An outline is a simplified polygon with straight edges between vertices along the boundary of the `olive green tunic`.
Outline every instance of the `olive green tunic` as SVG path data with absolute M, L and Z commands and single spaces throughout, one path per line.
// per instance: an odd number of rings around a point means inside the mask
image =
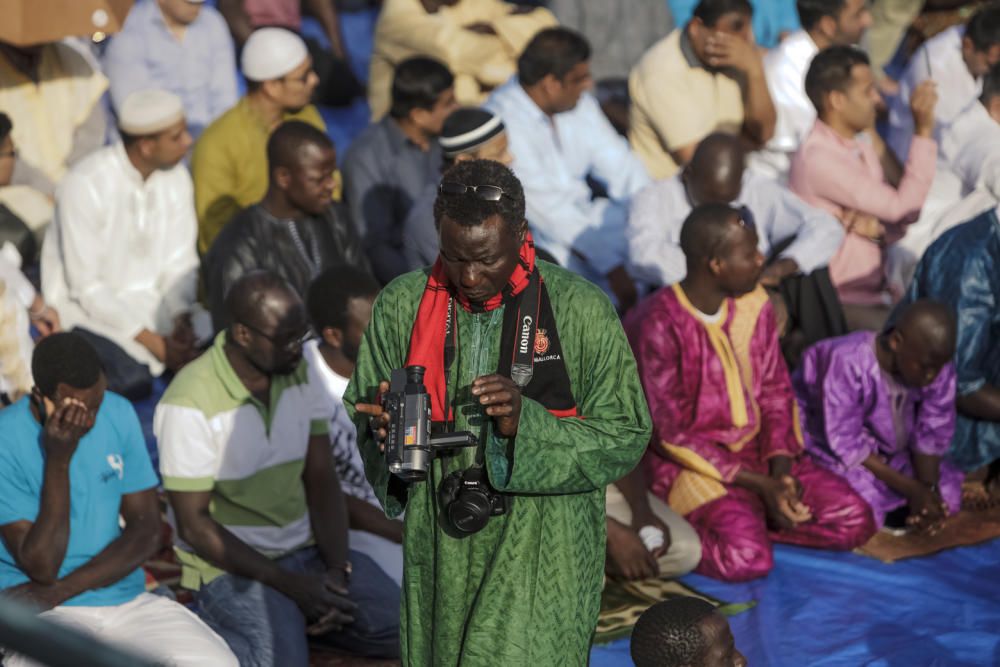
M 483 531 L 461 539 L 448 536 L 439 525 L 439 503 L 436 491 L 443 476 L 440 459 L 435 461 L 427 481 L 404 487 L 391 476 L 367 429 L 367 416 L 354 414 L 354 402 L 370 402 L 380 380 L 388 380 L 391 369 L 404 366 L 414 320 L 427 278 L 427 270 L 405 274 L 386 287 L 375 303 L 372 321 L 361 344 L 357 367 L 344 399 L 359 429 L 358 440 L 369 480 L 390 518 L 405 512 L 404 573 L 401 619 L 403 664 L 413 666 L 576 666 L 586 664 L 599 610 L 605 552 L 605 487 L 633 469 L 650 438 L 651 424 L 632 353 L 612 305 L 598 288 L 576 275 L 548 263 L 538 262 L 553 308 L 572 389 L 582 418 L 556 419 L 534 400 L 523 399 L 518 434 L 512 442 L 492 434 L 492 420 L 485 416 L 469 390 L 474 377 L 496 373 L 504 309 L 478 314 L 458 311 L 459 350 L 448 383 L 458 429 L 482 433 L 486 442 L 486 465 L 492 486 L 515 496 L 509 514 L 491 519 Z M 470 467 L 475 452 L 468 448 L 447 463 L 447 472 Z

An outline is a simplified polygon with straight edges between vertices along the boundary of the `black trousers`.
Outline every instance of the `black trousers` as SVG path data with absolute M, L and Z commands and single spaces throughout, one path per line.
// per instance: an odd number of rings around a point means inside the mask
M 108 389 L 131 400 L 139 400 L 149 397 L 152 393 L 153 377 L 148 366 L 137 361 L 116 344 L 109 339 L 77 326 L 72 332 L 86 339 L 94 348 L 103 366 L 108 383 Z

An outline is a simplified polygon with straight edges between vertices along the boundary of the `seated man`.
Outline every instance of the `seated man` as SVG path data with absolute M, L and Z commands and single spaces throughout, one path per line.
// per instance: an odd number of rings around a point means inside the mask
M 779 329 L 787 359 L 796 359 L 803 347 L 830 336 L 846 333 L 841 308 L 825 267 L 844 238 L 844 231 L 838 220 L 824 211 L 809 206 L 775 181 L 745 170 L 745 153 L 741 140 L 734 135 L 714 133 L 700 143 L 692 159 L 678 175 L 652 184 L 640 192 L 633 201 L 627 230 L 630 274 L 654 287 L 672 284 L 685 278 L 685 258 L 680 246 L 680 229 L 693 207 L 703 203 L 744 204 L 753 216 L 758 233 L 759 250 L 769 261 L 761 276 L 761 282 L 778 301 Z
M 80 335 L 59 332 L 38 343 L 31 360 L 35 383 L 32 393 L 0 412 L 0 584 L 4 596 L 29 604 L 46 618 L 165 664 L 194 667 L 204 665 L 237 666 L 237 661 L 220 637 L 183 606 L 167 598 L 146 593 L 144 573 L 139 566 L 160 548 L 161 523 L 156 491 L 157 481 L 135 411 L 124 398 L 106 391 L 106 384 L 96 352 Z M 8 656 L 3 665 L 24 667 L 35 664 L 19 656 Z
M 859 44 L 872 19 L 868 0 L 800 0 L 796 3 L 802 29 L 788 36 L 764 56 L 764 68 L 768 87 L 778 115 L 774 135 L 764 148 L 750 154 L 749 163 L 754 172 L 786 183 L 791 158 L 816 121 L 816 111 L 806 94 L 804 83 L 809 64 L 818 52 L 830 46 Z
M 1000 502 L 1000 365 L 1000 228 L 996 208 L 993 208 L 946 232 L 928 248 L 918 266 L 910 286 L 899 307 L 921 299 L 931 299 L 953 305 L 959 323 L 955 359 L 957 382 L 957 420 L 949 458 L 963 470 L 971 472 L 988 466 L 986 489 L 990 496 L 977 494 L 976 504 Z
M 302 121 L 287 121 L 276 129 L 268 140 L 267 150 L 270 184 L 263 200 L 238 214 L 222 231 L 204 258 L 205 283 L 214 326 L 217 331 L 227 327 L 225 300 L 230 287 L 244 275 L 259 268 L 279 275 L 304 297 L 313 280 L 326 268 L 340 264 L 350 265 L 358 273 L 369 273 L 369 266 L 358 237 L 342 206 L 331 199 L 335 183 L 336 156 L 333 144 L 325 133 Z
M 56 188 L 69 168 L 103 145 L 108 131 L 108 120 L 101 98 L 108 86 L 108 81 L 89 57 L 68 42 L 57 42 L 22 47 L 0 42 L 0 108 L 10 116 L 14 125 L 13 140 L 19 146 L 13 183 L 25 185 L 49 198 L 54 196 Z
M 338 14 L 337 4 L 328 0 L 218 0 L 219 10 L 228 24 L 238 49 L 243 48 L 253 31 L 265 27 L 280 27 L 302 35 L 311 56 L 316 64 L 318 81 L 313 100 L 317 105 L 346 106 L 354 99 L 364 94 L 364 86 L 360 84 L 348 62 Z M 308 36 L 312 31 L 304 31 L 303 18 L 304 11 L 318 23 L 323 34 Z
M 498 114 L 505 124 L 514 160 L 512 167 L 525 189 L 527 217 L 538 246 L 552 254 L 561 265 L 584 276 L 613 295 L 620 309 L 625 310 L 636 300 L 636 288 L 625 268 L 627 251 L 623 234 L 630 198 L 649 182 L 645 169 L 601 111 L 596 99 L 586 92 L 592 82 L 589 71 L 590 45 L 577 33 L 561 28 L 541 30 L 530 42 L 518 60 L 518 75 L 493 93 L 485 107 Z M 600 182 L 606 196 L 594 197 L 587 177 Z
M 130 96 L 122 106 L 119 123 L 122 140 L 97 151 L 69 172 L 59 191 L 55 221 L 44 244 L 41 263 L 43 292 L 47 301 L 59 311 L 64 328 L 75 328 L 94 345 L 102 359 L 110 390 L 132 399 L 149 395 L 152 379 L 167 369 L 176 370 L 195 356 L 195 336 L 190 315 L 195 300 L 198 260 L 194 245 L 197 233 L 190 176 L 181 162 L 193 142 L 186 128 L 181 99 L 164 91 L 140 91 Z
M 801 415 L 806 449 L 819 465 L 843 477 L 871 508 L 877 527 L 881 528 L 890 516 L 894 529 L 902 526 L 897 510 L 908 512 L 906 523 L 918 530 L 934 532 L 947 515 L 959 511 L 963 473 L 942 458 L 950 448 L 955 422 L 955 371 L 951 362 L 955 350 L 956 324 L 951 309 L 939 303 L 923 300 L 902 308 L 894 326 L 881 334 L 863 331 L 821 342 L 807 350 L 793 380 Z
M 196 144 L 191 160 L 198 225 L 198 250 L 204 254 L 221 230 L 237 212 L 260 201 L 269 186 L 265 147 L 270 133 L 285 120 L 301 120 L 325 131 L 325 124 L 310 100 L 318 80 L 304 42 L 295 33 L 279 28 L 264 28 L 254 32 L 243 48 L 241 56 L 241 69 L 247 81 L 247 95 L 209 126 Z
M 690 524 L 649 491 L 642 464 L 621 479 L 607 487 L 605 500 L 607 539 L 605 571 L 607 575 L 620 579 L 633 580 L 657 577 L 672 578 L 687 574 L 697 566 L 702 556 L 700 540 Z
M 739 138 L 729 134 L 713 133 L 700 143 L 691 160 L 678 175 L 651 184 L 634 197 L 628 221 L 629 270 L 636 278 L 654 286 L 668 285 L 683 280 L 686 272 L 684 255 L 680 245 L 680 234 L 684 221 L 694 207 L 704 203 L 744 205 L 752 212 L 759 236 L 760 252 L 770 259 L 774 248 L 782 248 L 760 276 L 764 285 L 775 285 L 784 277 L 798 273 L 809 273 L 827 264 L 844 237 L 843 227 L 832 215 L 810 206 L 774 181 L 745 170 L 746 154 Z
M 458 162 L 477 159 L 490 160 L 509 166 L 513 160 L 508 148 L 508 140 L 504 125 L 499 116 L 485 109 L 466 107 L 453 111 L 444 121 L 438 142 L 443 154 L 442 171 L 446 170 Z M 435 179 L 427 183 L 423 192 L 413 204 L 403 224 L 403 250 L 408 271 L 434 264 L 439 252 L 438 233 L 434 219 L 433 207 L 439 191 L 439 180 Z
M 395 69 L 406 59 L 416 56 L 427 56 L 443 62 L 456 76 L 456 96 L 462 105 L 479 105 L 491 89 L 503 83 L 514 73 L 516 59 L 526 44 L 539 30 L 556 24 L 554 17 L 547 9 L 513 5 L 499 0 L 387 0 L 382 8 L 376 25 L 368 88 L 368 97 L 373 119 L 377 121 L 390 111 L 392 105 L 390 91 Z
M 402 551 L 403 522 L 387 518 L 365 476 L 364 467 L 357 444 L 357 432 L 344 407 L 342 399 L 356 364 L 361 338 L 371 318 L 372 304 L 379 290 L 378 284 L 369 276 L 350 267 L 338 266 L 324 271 L 309 287 L 307 305 L 314 330 L 318 333 L 320 339 L 307 342 L 304 347 L 304 355 L 309 366 L 310 383 L 323 389 L 331 415 L 330 434 L 334 464 L 345 495 L 352 548 L 370 557 L 398 584 L 402 583 L 403 556 Z
M 294 290 L 273 273 L 255 272 L 236 281 L 227 297 L 230 327 L 217 335 L 210 349 L 175 377 L 156 409 L 153 426 L 160 448 L 160 469 L 176 523 L 176 550 L 182 566 L 181 585 L 194 590 L 201 617 L 226 640 L 243 665 L 308 666 L 307 634 L 347 651 L 382 657 L 399 656 L 399 588 L 369 557 L 349 549 L 344 501 L 330 452 L 328 404 L 318 388 L 309 383 L 301 345 L 311 332 L 304 306 Z
M 437 140 L 444 120 L 456 106 L 452 75 L 442 63 L 428 58 L 416 57 L 400 63 L 394 75 L 392 87 L 392 107 L 388 115 L 366 129 L 352 144 L 345 157 L 343 170 L 345 194 L 354 226 L 362 237 L 377 278 L 384 284 L 406 271 L 402 240 L 402 225 L 414 201 L 428 184 L 440 180 L 441 152 Z
M 751 26 L 755 42 L 762 49 L 773 49 L 800 27 L 796 10 L 797 0 L 749 0 L 754 13 Z M 667 0 L 667 4 L 677 24 L 685 24 L 690 20 L 699 3 L 699 0 Z
M 939 98 L 931 120 L 932 136 L 939 145 L 939 163 L 957 175 L 968 189 L 974 187 L 978 179 L 980 163 L 974 151 L 967 152 L 970 145 L 983 141 L 985 135 L 1000 135 L 1000 131 L 978 101 L 983 85 L 983 79 L 991 66 L 1000 62 L 1000 7 L 988 4 L 979 9 L 966 24 L 951 27 L 924 43 L 910 59 L 908 67 L 899 82 L 899 95 L 893 98 L 890 107 L 888 143 L 900 158 L 907 156 L 919 127 L 910 111 L 912 101 L 924 84 L 932 80 L 938 88 Z
M 726 617 L 717 611 L 714 605 L 701 598 L 691 597 L 678 597 L 658 602 L 642 613 L 635 625 L 630 642 L 630 653 L 635 667 L 746 667 L 748 661 L 738 650 Z
M 681 244 L 687 263 L 686 278 L 643 301 L 626 322 L 654 423 L 654 444 L 646 456 L 654 493 L 688 519 L 700 536 L 703 556 L 696 572 L 728 581 L 743 581 L 768 574 L 772 565 L 772 541 L 822 548 L 850 550 L 867 541 L 875 531 L 870 509 L 843 479 L 812 464 L 802 453 L 789 376 L 780 352 L 772 307 L 757 284 L 763 265 L 755 231 L 736 209 L 720 204 L 705 204 L 695 208 L 682 227 Z
M 776 114 L 767 86 L 761 56 L 753 40 L 751 29 L 752 8 L 748 0 L 701 0 L 690 21 L 682 28 L 676 29 L 649 49 L 630 74 L 629 89 L 631 100 L 629 140 L 652 177 L 658 179 L 674 175 L 679 167 L 689 162 L 699 142 L 710 133 L 720 131 L 741 135 L 752 147 L 762 147 L 774 134 Z
M 789 181 L 790 188 L 808 203 L 835 214 L 846 226 L 847 236 L 829 265 L 832 280 L 839 293 L 849 329 L 881 329 L 896 294 L 890 292 L 885 262 L 886 246 L 904 236 L 906 226 L 917 219 L 934 177 L 936 145 L 932 137 L 936 96 L 932 82 L 924 83 L 910 104 L 917 131 L 904 169 L 874 131 L 878 95 L 866 54 L 851 46 L 834 46 L 823 51 L 813 59 L 806 77 L 806 90 L 819 118 L 793 158 Z
M 404 665 L 586 665 L 599 610 L 605 546 L 605 487 L 635 467 L 650 436 L 649 420 L 631 353 L 614 310 L 600 290 L 579 276 L 537 259 L 524 220 L 524 196 L 520 183 L 508 168 L 490 160 L 456 163 L 443 179 L 468 187 L 443 189 L 435 205 L 442 249 L 433 270 L 410 272 L 385 288 L 374 304 L 371 324 L 365 332 L 345 402 L 354 419 L 369 481 L 389 517 L 405 513 L 403 631 Z M 391 474 L 381 447 L 390 415 L 372 403 L 392 368 L 423 365 L 433 421 L 452 423 L 446 430 L 471 431 L 481 443 L 431 463 L 426 482 L 408 483 Z M 493 512 L 464 512 L 454 494 L 459 480 L 492 498 Z M 445 353 L 449 317 L 459 333 L 450 354 Z M 531 310 L 538 318 L 521 318 L 518 314 Z M 449 375 L 457 391 L 447 389 Z
M 119 112 L 130 93 L 155 87 L 174 93 L 182 99 L 191 134 L 196 140 L 209 124 L 237 102 L 237 82 L 233 43 L 225 22 L 215 8 L 197 0 L 141 0 L 130 10 L 122 30 L 111 38 L 102 57 L 102 66 L 109 80 L 112 106 Z

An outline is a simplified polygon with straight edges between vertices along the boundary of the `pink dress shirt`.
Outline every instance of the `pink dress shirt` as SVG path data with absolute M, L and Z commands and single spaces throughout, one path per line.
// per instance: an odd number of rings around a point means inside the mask
M 895 300 L 889 293 L 884 263 L 886 246 L 902 238 L 908 225 L 917 220 L 934 177 L 937 147 L 933 140 L 914 136 L 899 187 L 895 188 L 885 182 L 883 169 L 873 146 L 867 141 L 842 137 L 818 119 L 793 158 L 789 178 L 789 188 L 807 202 L 840 218 L 847 209 L 876 216 L 886 226 L 886 241 L 883 246 L 851 231 L 829 264 L 830 276 L 843 303 L 863 305 L 888 304 Z

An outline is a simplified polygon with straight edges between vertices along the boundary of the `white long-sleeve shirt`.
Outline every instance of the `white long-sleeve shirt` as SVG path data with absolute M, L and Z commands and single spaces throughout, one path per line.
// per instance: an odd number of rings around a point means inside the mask
M 100 149 L 74 167 L 64 179 L 57 192 L 55 218 L 42 249 L 42 289 L 47 302 L 58 310 L 65 329 L 79 326 L 110 339 L 139 362 L 148 364 L 152 373 L 161 374 L 163 366 L 152 354 L 133 339 L 145 328 L 167 336 L 171 332 L 175 316 L 190 309 L 196 296 L 198 258 L 196 252 L 197 227 L 191 178 L 183 164 L 153 173 L 145 182 L 129 160 L 121 142 Z
M 31 385 L 31 359 L 33 348 L 28 312 L 36 296 L 35 289 L 21 271 L 21 256 L 11 243 L 7 242 L 0 248 L 0 393 L 5 393 L 9 396 L 28 391 Z
M 817 115 L 815 108 L 807 96 L 804 87 L 805 77 L 812 60 L 818 52 L 818 48 L 806 31 L 800 30 L 789 36 L 764 56 L 764 68 L 767 85 L 777 113 L 777 120 L 774 135 L 764 148 L 748 155 L 748 166 L 758 174 L 786 182 L 792 156 L 811 129 Z
M 793 259 L 804 274 L 826 265 L 840 246 L 844 236 L 843 226 L 832 215 L 810 206 L 773 180 L 745 171 L 740 194 L 734 206 L 746 205 L 753 215 L 757 229 L 760 251 L 766 256 L 771 255 L 771 249 L 790 239 L 795 239 L 780 253 L 780 257 Z M 634 199 L 626 233 L 630 255 L 629 274 L 639 280 L 654 285 L 668 285 L 682 280 L 686 275 L 686 260 L 680 245 L 680 233 L 684 221 L 692 210 L 680 174 L 673 177 L 659 181 L 642 190 Z
M 983 155 L 975 147 L 980 144 L 1000 144 L 1000 128 L 979 101 L 982 90 L 982 80 L 974 78 L 963 60 L 961 50 L 965 27 L 960 25 L 948 29 L 924 43 L 913 56 L 900 82 L 900 93 L 890 106 L 888 143 L 900 160 L 905 162 L 914 131 L 913 118 L 909 107 L 912 94 L 923 81 L 930 79 L 936 83 L 938 99 L 935 109 L 934 137 L 938 145 L 938 162 L 959 177 L 968 192 L 975 187 L 979 179 Z
M 572 110 L 549 117 L 533 102 L 514 77 L 492 94 L 486 106 L 502 117 L 508 135 L 510 151 L 514 157 L 512 168 L 524 187 L 527 208 L 526 215 L 537 245 L 551 253 L 559 263 L 603 286 L 605 274 L 625 262 L 627 251 L 624 235 L 629 199 L 650 181 L 644 167 L 631 151 L 625 139 L 616 133 L 591 94 L 584 94 Z M 593 199 L 586 181 L 588 174 L 605 184 L 609 198 Z

